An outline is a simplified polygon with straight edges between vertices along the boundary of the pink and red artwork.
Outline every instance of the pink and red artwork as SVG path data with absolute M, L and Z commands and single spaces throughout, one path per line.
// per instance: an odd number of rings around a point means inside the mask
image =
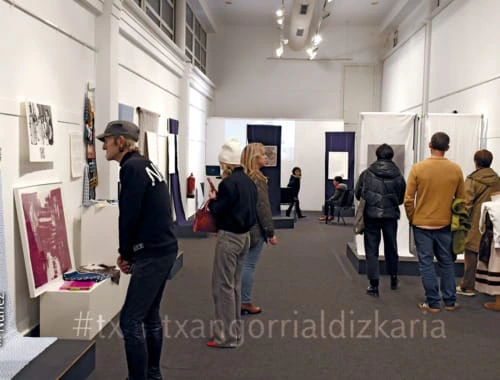
M 50 184 L 33 187 L 16 189 L 17 197 L 18 216 L 22 239 L 27 273 L 31 296 L 36 297 L 43 291 L 43 287 L 52 281 L 61 278 L 63 274 L 73 267 L 68 241 L 64 212 L 61 184 Z

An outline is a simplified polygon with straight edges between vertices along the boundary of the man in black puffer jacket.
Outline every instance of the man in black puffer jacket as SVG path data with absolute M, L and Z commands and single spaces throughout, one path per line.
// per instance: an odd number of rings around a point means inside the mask
M 355 188 L 355 195 L 357 199 L 364 198 L 366 202 L 364 212 L 365 227 L 364 232 L 364 242 L 367 266 L 367 274 L 370 284 L 367 290 L 368 295 L 379 297 L 379 266 L 378 259 L 381 236 L 380 231 L 382 231 L 384 242 L 384 253 L 387 271 L 391 276 L 391 289 L 397 289 L 398 283 L 397 275 L 398 269 L 397 225 L 400 214 L 399 205 L 403 204 L 406 187 L 405 180 L 400 170 L 392 160 L 394 152 L 391 146 L 387 144 L 381 144 L 376 151 L 377 160 L 361 173 Z

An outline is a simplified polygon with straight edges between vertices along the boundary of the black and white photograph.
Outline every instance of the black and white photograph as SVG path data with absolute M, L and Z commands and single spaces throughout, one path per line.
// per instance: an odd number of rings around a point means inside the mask
M 54 130 L 51 106 L 27 101 L 26 104 L 26 110 L 29 141 L 29 152 L 30 162 L 51 162 L 54 158 Z

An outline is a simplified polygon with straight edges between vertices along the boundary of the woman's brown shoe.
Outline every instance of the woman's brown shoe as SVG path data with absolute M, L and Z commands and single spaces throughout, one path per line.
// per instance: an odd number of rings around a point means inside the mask
M 241 306 L 241 313 L 242 315 L 247 314 L 258 314 L 262 312 L 262 309 L 259 307 L 252 305 L 254 304 L 248 303 L 242 303 Z

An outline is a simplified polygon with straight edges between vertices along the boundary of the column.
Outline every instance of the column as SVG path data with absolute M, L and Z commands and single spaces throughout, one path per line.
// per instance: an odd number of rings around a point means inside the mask
M 107 123 L 118 118 L 118 52 L 119 24 L 122 5 L 122 0 L 104 0 L 104 12 L 96 18 L 96 45 L 98 52 L 96 56 L 96 61 L 95 128 L 96 135 L 103 132 Z M 97 198 L 112 199 L 117 199 L 118 165 L 114 162 L 108 162 L 102 149 L 102 143 L 96 140 L 96 154 L 99 182 L 96 192 Z

